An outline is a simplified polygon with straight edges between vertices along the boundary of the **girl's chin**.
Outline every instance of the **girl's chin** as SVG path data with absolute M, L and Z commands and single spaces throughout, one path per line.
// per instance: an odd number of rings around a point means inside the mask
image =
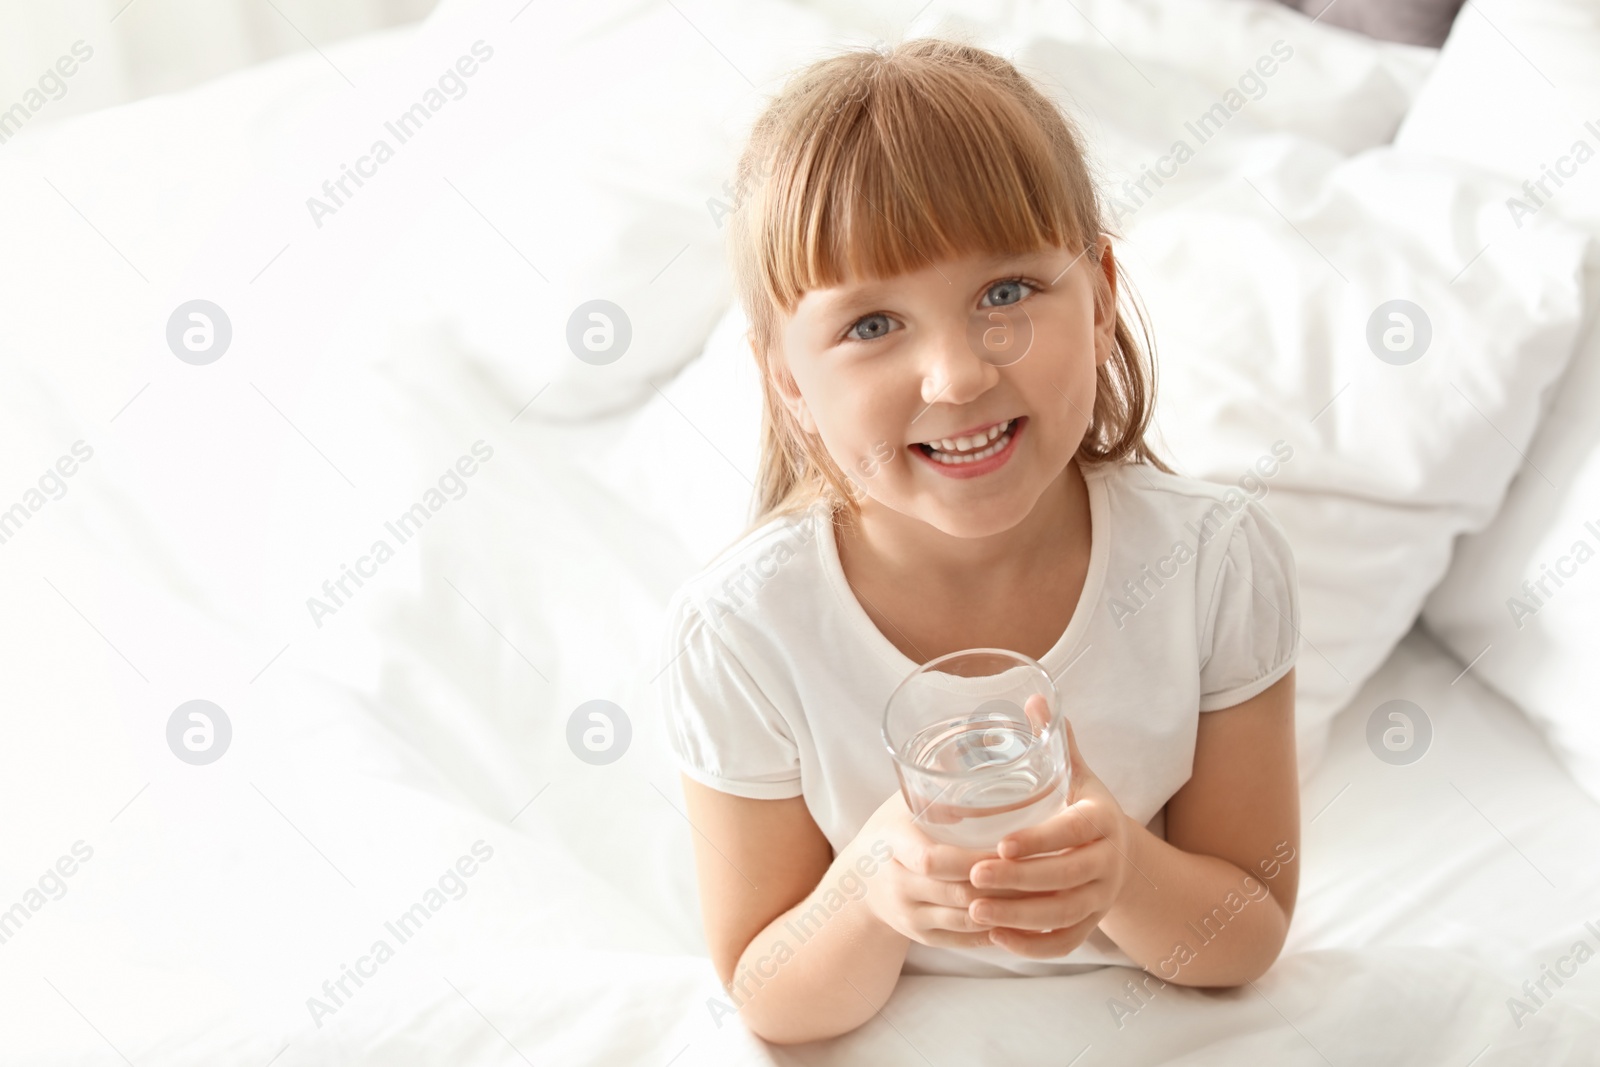
M 1007 513 L 986 510 L 983 514 L 973 514 L 970 510 L 959 513 L 931 516 L 925 521 L 949 536 L 964 539 L 978 539 L 1001 534 L 1017 526 L 1026 516 L 1027 510 L 1019 508 L 1014 515 Z
M 948 536 L 963 539 L 977 539 L 1004 533 L 1021 523 L 1031 511 L 1030 501 L 1017 499 L 979 504 L 952 505 L 923 498 L 896 506 L 878 502 L 879 507 L 894 511 L 898 515 L 918 521 Z

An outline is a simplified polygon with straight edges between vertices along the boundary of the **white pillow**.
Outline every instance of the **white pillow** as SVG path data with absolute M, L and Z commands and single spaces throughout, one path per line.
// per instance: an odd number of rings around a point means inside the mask
M 586 418 L 628 406 L 649 395 L 648 381 L 668 376 L 698 353 L 731 292 L 724 248 L 725 218 L 735 197 L 725 189 L 747 126 L 790 70 L 826 50 L 832 29 L 820 15 L 777 0 L 684 9 L 662 0 L 643 4 L 614 1 L 561 13 L 534 7 L 509 26 L 505 60 L 478 95 L 474 120 L 486 136 L 458 146 L 447 174 L 488 218 L 480 222 L 453 191 L 435 181 L 437 197 L 419 220 L 398 282 L 414 294 L 418 318 L 452 324 L 463 347 L 516 408 L 548 386 L 525 418 Z M 452 5 L 429 18 L 428 33 L 470 41 L 490 12 L 498 28 L 515 4 Z M 603 350 L 576 354 L 572 337 L 590 336 Z M 615 345 L 626 329 L 632 336 L 618 357 L 603 349 L 608 336 Z M 627 323 L 607 309 L 579 312 L 593 301 L 605 301 L 620 309 Z M 520 33 L 539 44 L 531 55 L 514 42 Z
M 1183 121 L 1196 118 L 1231 91 L 1250 97 L 1230 123 L 1302 133 L 1349 153 L 1389 142 L 1438 53 L 1434 49 L 1374 40 L 1308 18 L 1280 4 L 1253 0 L 1075 0 L 1071 3 L 1037 3 L 1030 0 L 932 0 L 928 4 L 866 5 L 849 0 L 809 0 L 808 5 L 869 38 L 927 35 L 967 38 L 1012 57 L 1026 73 L 1042 76 L 1046 92 L 1062 91 L 1093 136 L 1101 126 L 1119 135 L 1144 130 L 1157 137 L 1132 163 L 1151 163 L 1183 133 Z M 1293 53 L 1288 63 L 1272 63 L 1276 42 Z M 906 17 L 918 13 L 908 31 Z
M 259 66 L 189 91 L 26 131 L 5 146 L 0 188 L 19 206 L 17 243 L 74 248 L 51 261 L 0 265 L 19 311 L 7 320 L 12 340 L 54 345 L 62 328 L 59 303 L 31 299 L 34 292 L 74 291 L 98 312 L 68 324 L 81 349 L 110 365 L 136 351 L 161 368 L 175 367 L 162 327 L 175 306 L 202 294 L 231 318 L 234 347 L 213 371 L 231 374 L 249 354 L 270 353 L 275 371 L 313 377 L 325 367 L 375 362 L 413 333 L 450 334 L 499 393 L 507 418 L 543 390 L 524 418 L 581 418 L 631 405 L 698 352 L 730 294 L 723 242 L 732 193 L 725 189 L 744 130 L 784 74 L 829 47 L 832 32 L 823 17 L 780 0 L 680 11 L 668 2 L 605 1 L 580 7 L 530 8 L 514 23 L 515 3 L 458 5 L 422 24 Z M 569 325 L 581 306 L 599 299 L 621 307 L 632 338 L 618 359 L 585 361 L 569 345 Z M 414 106 L 424 116 L 403 140 L 393 123 Z M 74 207 L 111 239 L 116 251 L 72 213 Z M 605 324 L 579 315 L 576 333 Z
M 1489 528 L 1458 543 L 1449 573 L 1426 601 L 1423 622 L 1477 676 L 1519 705 L 1544 731 L 1553 748 L 1583 788 L 1600 800 L 1600 658 L 1600 560 L 1600 425 L 1600 331 L 1592 331 L 1559 388 L 1501 512 Z M 1600 290 L 1600 263 L 1591 274 L 1592 284 Z
M 1315 765 L 1330 721 L 1410 629 L 1427 594 L 1446 568 L 1453 538 L 1489 523 L 1534 431 L 1544 395 L 1569 358 L 1582 306 L 1579 274 L 1587 238 L 1571 228 L 1544 221 L 1510 241 L 1501 205 L 1505 184 L 1464 177 L 1457 168 L 1383 148 L 1332 164 L 1290 140 L 1265 141 L 1241 180 L 1133 228 L 1124 257 L 1147 298 L 1158 352 L 1159 425 L 1170 456 L 1183 471 L 1221 482 L 1238 482 L 1282 440 L 1294 453 L 1267 482 L 1266 502 L 1294 543 L 1303 598 L 1298 714 L 1303 772 Z M 1388 351 L 1383 337 L 1402 345 L 1410 323 L 1411 351 Z
M 698 568 L 739 537 L 751 515 L 758 461 L 762 398 L 759 373 L 746 337 L 748 322 L 736 301 L 724 310 L 702 353 L 637 411 L 618 418 L 615 437 L 573 456 L 575 462 L 640 514 L 648 515 L 675 536 Z
M 1461 539 L 1451 569 L 1424 606 L 1423 621 L 1472 671 L 1522 707 L 1543 731 L 1581 786 L 1600 798 L 1600 719 L 1593 702 L 1600 689 L 1600 586 L 1590 553 L 1600 547 L 1600 507 L 1600 433 L 1595 420 L 1600 401 L 1600 309 L 1592 305 L 1587 332 L 1496 520 L 1481 533 Z M 1400 132 L 1398 143 L 1505 175 L 1518 186 L 1512 205 L 1527 231 L 1535 221 L 1565 217 L 1600 235 L 1600 9 L 1590 0 L 1519 0 L 1515 3 L 1477 1 L 1465 7 L 1414 110 Z M 1589 261 L 1589 292 L 1600 292 L 1600 252 Z M 1543 178 L 1545 188 L 1520 189 Z
M 1600 229 L 1600 5 L 1591 0 L 1475 0 L 1463 7 L 1434 69 L 1396 137 L 1395 145 L 1502 174 L 1516 184 L 1517 214 L 1526 223 L 1528 212 L 1561 214 Z M 1579 141 L 1588 146 L 1584 163 L 1573 157 Z

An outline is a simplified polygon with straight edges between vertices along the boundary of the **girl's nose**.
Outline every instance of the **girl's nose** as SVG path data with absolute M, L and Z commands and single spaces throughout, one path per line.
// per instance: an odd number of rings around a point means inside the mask
M 981 337 L 981 330 L 974 330 L 971 324 L 963 320 L 950 323 L 929 340 L 924 362 L 921 395 L 923 403 L 929 405 L 940 402 L 955 405 L 966 404 L 976 399 L 998 383 L 999 373 L 995 364 L 974 348 L 974 336 Z

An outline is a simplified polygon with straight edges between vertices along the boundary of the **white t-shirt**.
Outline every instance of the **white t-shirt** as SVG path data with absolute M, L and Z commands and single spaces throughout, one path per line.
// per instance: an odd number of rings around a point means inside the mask
M 1290 670 L 1298 652 L 1299 608 L 1293 556 L 1285 534 L 1264 506 L 1239 489 L 1163 473 L 1145 464 L 1083 465 L 1091 516 L 1091 551 L 1085 582 L 1070 624 L 1040 662 L 1056 681 L 1081 754 L 1128 814 L 1164 837 L 1164 805 L 1192 774 L 1198 713 L 1236 705 L 1264 690 Z M 746 798 L 801 797 L 837 855 L 899 783 L 880 731 L 884 709 L 894 687 L 918 666 L 879 632 L 847 584 L 825 506 L 770 521 L 725 552 L 681 588 L 669 606 L 662 691 L 670 742 L 683 773 L 712 788 Z M 983 976 L 1068 974 L 1106 964 L 1137 965 L 1097 929 L 1077 950 L 1051 961 L 1025 959 L 1001 948 L 943 949 L 912 942 L 903 972 Z

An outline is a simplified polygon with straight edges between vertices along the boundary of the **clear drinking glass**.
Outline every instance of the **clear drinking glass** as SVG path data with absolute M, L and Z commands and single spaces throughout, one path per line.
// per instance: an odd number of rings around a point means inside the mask
M 1058 693 L 1046 670 L 1027 656 L 1001 649 L 973 649 L 938 657 L 912 672 L 892 693 L 885 711 L 882 731 L 915 823 L 932 838 L 961 847 L 992 851 L 1004 835 L 1042 821 L 1063 806 L 1069 790 L 1069 762 Z

